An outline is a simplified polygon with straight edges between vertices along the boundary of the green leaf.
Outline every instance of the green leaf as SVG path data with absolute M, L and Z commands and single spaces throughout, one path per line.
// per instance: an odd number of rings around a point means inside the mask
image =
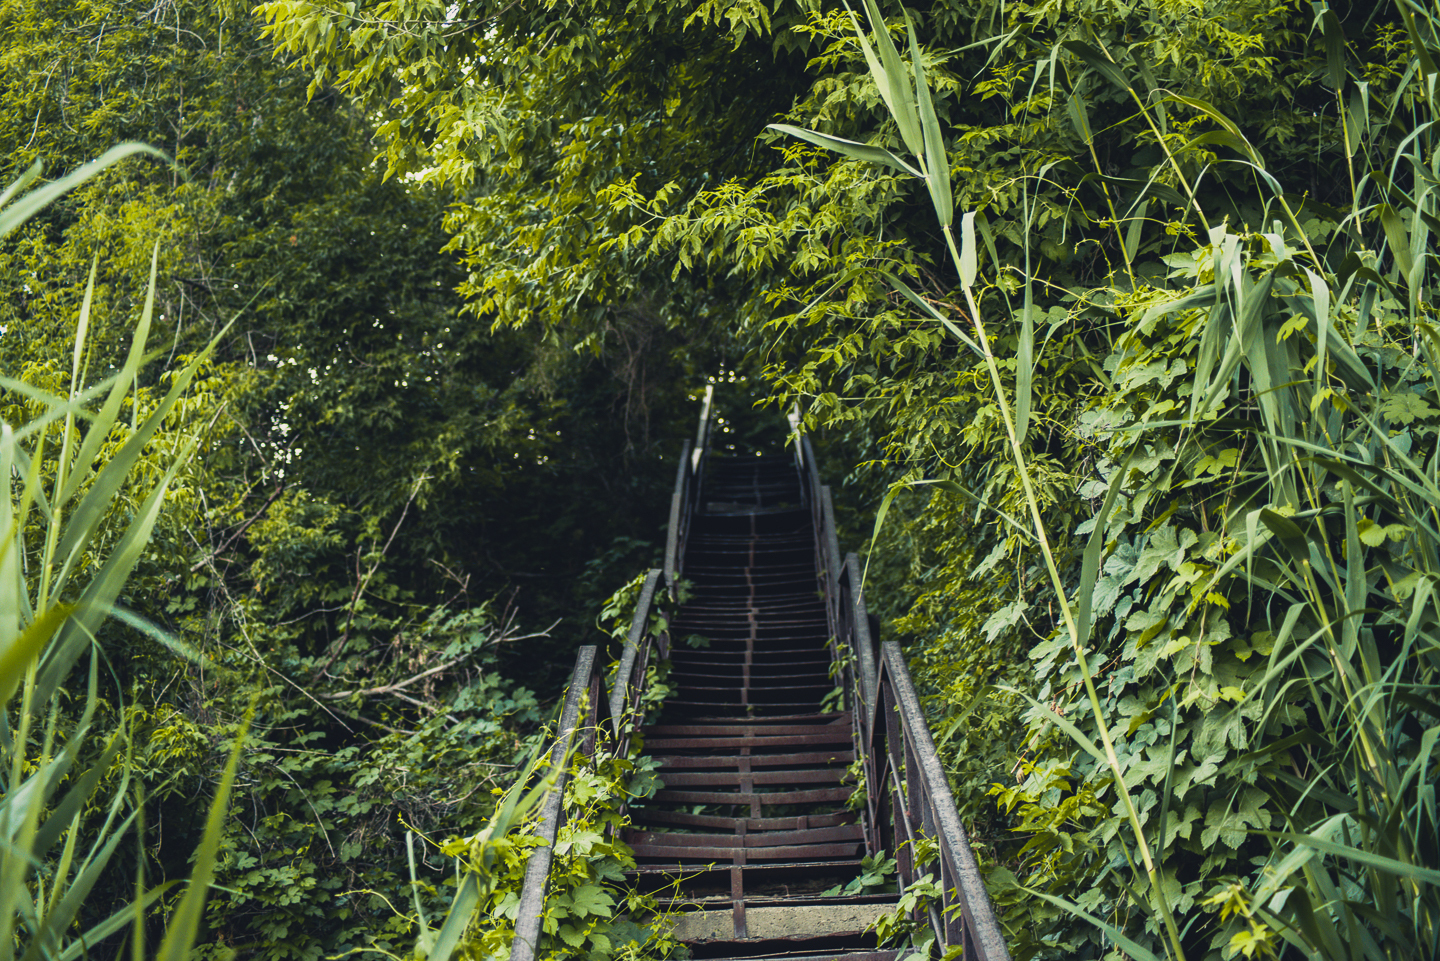
M 939 225 L 947 228 L 953 221 L 953 204 L 948 157 L 923 66 L 921 54 L 910 14 L 905 10 L 905 17 L 913 72 L 924 141 L 924 158 L 927 184 Z
M 892 117 L 896 122 L 907 149 L 916 157 L 924 157 L 924 146 L 917 106 L 898 52 L 891 39 L 875 0 L 863 0 L 866 14 L 875 36 L 875 44 L 879 52 L 878 60 L 852 11 L 851 17 L 873 77 Z
M 924 174 L 887 149 L 844 139 L 786 124 L 769 124 L 768 127 L 809 142 L 817 146 L 837 152 L 852 159 L 886 165 L 917 178 L 925 179 Z
M 895 290 L 933 319 L 938 321 L 950 331 L 956 338 L 967 346 L 979 356 L 983 357 L 983 352 L 975 341 L 964 333 L 947 317 L 931 304 L 922 298 L 899 277 L 883 269 L 880 274 L 885 277 Z
M 1079 41 L 1065 41 L 1061 45 L 1106 79 L 1120 91 L 1133 94 L 1132 85 L 1120 71 L 1118 67 L 1105 53 L 1093 46 Z
M 82 166 L 59 180 L 26 194 L 11 206 L 0 210 L 0 239 L 8 235 L 50 203 L 109 167 L 131 156 L 149 155 L 170 163 L 170 158 L 161 151 L 140 143 L 126 143 L 111 148 L 95 160 Z M 29 183 L 39 173 L 38 166 L 33 165 L 18 183 Z M 18 186 L 13 185 L 5 191 L 4 199 L 11 197 Z
M 973 288 L 978 274 L 978 256 L 975 233 L 975 211 L 969 211 L 962 216 L 961 227 L 961 243 L 959 265 L 961 283 L 967 289 Z

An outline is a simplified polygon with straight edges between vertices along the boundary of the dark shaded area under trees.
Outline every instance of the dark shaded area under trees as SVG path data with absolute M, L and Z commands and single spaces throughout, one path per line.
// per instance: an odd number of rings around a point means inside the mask
M 1102 957 L 1114 940 L 1020 886 L 1072 899 L 1162 954 L 1166 939 L 1123 865 L 1132 857 L 1108 772 L 1004 683 L 1097 734 L 1042 568 L 1022 523 L 1028 511 L 984 365 L 885 279 L 902 276 L 935 311 L 968 325 L 936 214 L 917 181 L 784 139 L 765 125 L 785 122 L 904 153 L 839 3 L 595 1 L 562 7 L 491 2 L 233 6 L 0 3 L 0 128 L 9 180 L 38 156 L 56 173 L 130 138 L 164 147 L 179 170 L 138 159 L 71 196 L 0 249 L 0 370 L 63 393 L 75 315 L 93 255 L 100 255 L 94 366 L 114 363 L 157 241 L 164 354 L 183 359 L 233 316 L 238 322 L 181 416 L 206 432 L 125 601 L 211 658 L 201 672 L 138 632 L 112 625 L 103 640 L 146 760 L 148 871 L 180 877 L 197 829 L 189 799 L 210 790 L 222 742 L 257 689 L 261 707 L 210 912 L 211 952 L 309 960 L 368 945 L 408 952 L 412 922 L 361 888 L 408 898 L 402 822 L 440 837 L 472 830 L 532 737 L 603 600 L 654 559 L 676 452 L 693 430 L 697 391 L 723 370 L 722 401 L 740 436 L 764 435 L 798 402 L 837 486 L 847 542 L 866 544 L 880 499 L 902 483 L 870 562 L 870 604 L 906 642 L 1017 958 Z M 1434 184 L 1421 59 L 1434 24 L 1404 4 L 942 2 L 911 8 L 944 135 L 958 212 L 977 211 L 976 267 L 994 352 L 1031 405 L 1023 449 L 1067 589 L 1093 602 L 1102 709 L 1151 819 L 1166 811 L 1164 902 L 1187 917 L 1187 957 L 1274 956 L 1288 949 L 1248 899 L 1279 849 L 1262 835 L 1355 817 L 1381 765 L 1357 775 L 1346 742 L 1323 739 L 1349 708 L 1293 685 L 1257 715 L 1276 639 L 1335 628 L 1328 610 L 1355 609 L 1344 651 L 1383 651 L 1421 701 L 1386 700 L 1382 739 L 1404 766 L 1432 751 L 1434 658 L 1395 639 L 1431 635 L 1429 542 L 1398 481 L 1356 516 L 1342 474 L 1293 454 L 1303 444 L 1393 468 L 1404 449 L 1433 459 L 1440 401 L 1425 375 Z M 1107 520 L 1097 584 L 1081 584 L 1082 550 L 1112 482 L 1123 503 Z M 1201 423 L 1180 425 L 1210 387 L 1205 351 L 1244 342 Z M 1258 335 L 1186 295 L 1216 282 Z M 1315 650 L 1294 667 L 1316 692 L 1341 669 Z M 1316 552 L 1297 567 L 1330 572 L 1319 587 L 1286 566 L 1297 537 Z M 1323 285 L 1341 344 L 1321 362 Z M 1434 836 L 1433 814 L 1407 843 L 1419 850 Z M 131 862 L 105 892 L 127 897 Z M 7 422 L 25 421 L 23 403 L 5 396 Z

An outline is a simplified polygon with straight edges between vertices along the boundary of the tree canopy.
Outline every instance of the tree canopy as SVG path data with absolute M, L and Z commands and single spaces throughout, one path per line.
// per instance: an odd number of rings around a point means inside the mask
M 168 150 L 175 166 L 139 159 L 70 196 L 1 247 L 0 367 L 59 394 L 67 383 L 74 322 L 97 253 L 92 368 L 117 367 L 158 240 L 157 315 L 166 353 L 182 360 L 235 320 L 174 425 L 204 426 L 204 456 L 186 467 L 128 603 L 215 660 L 207 675 L 127 627 L 109 628 L 122 682 L 156 692 L 136 698 L 154 753 L 152 847 L 178 859 L 200 824 L 177 809 L 255 689 L 264 693 L 246 817 L 233 825 L 211 914 L 215 944 L 285 959 L 402 943 L 406 925 L 379 902 L 409 884 L 394 810 L 425 831 L 476 819 L 520 752 L 603 601 L 654 557 L 672 465 L 706 378 L 719 382 L 741 435 L 797 405 L 837 482 L 848 541 L 871 544 L 869 599 L 907 644 L 1017 956 L 1215 956 L 1343 955 L 1344 930 L 1367 932 L 1372 957 L 1402 957 L 1433 929 L 1434 783 L 1436 378 L 1432 336 L 1437 13 L 1412 2 L 957 0 L 878 8 L 920 86 L 872 71 L 861 36 L 877 36 L 863 8 L 820 0 L 577 0 L 569 5 L 427 0 L 274 0 L 256 7 L 4 2 L 0 127 L 12 177 L 38 157 L 63 171 L 128 138 Z M 932 98 L 953 202 L 936 204 L 910 168 L 918 151 L 904 111 L 926 89 Z M 165 383 L 158 362 L 141 372 L 137 405 Z M 983 323 L 999 377 L 966 342 Z M 557 624 L 521 658 L 503 642 Z M 35 415 L 7 393 L 7 423 Z M 1022 423 L 1012 458 L 1004 413 Z M 1058 592 L 1039 539 L 1053 545 Z

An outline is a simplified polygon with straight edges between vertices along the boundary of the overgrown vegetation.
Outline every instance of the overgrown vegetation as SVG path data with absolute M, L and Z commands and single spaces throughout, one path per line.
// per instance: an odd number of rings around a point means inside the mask
M 20 382 L 61 397 L 71 389 L 75 327 L 95 260 L 86 384 L 120 368 L 157 238 L 155 348 L 196 379 L 165 430 L 199 430 L 122 601 L 168 633 L 101 627 L 96 717 L 132 733 L 133 780 L 146 794 L 143 857 L 122 844 L 84 908 L 93 926 L 133 897 L 136 869 L 152 884 L 183 877 L 204 828 L 194 810 L 252 697 L 257 711 L 209 910 L 207 952 L 313 959 L 359 948 L 404 953 L 453 891 L 421 856 L 415 902 L 404 837 L 470 836 L 525 757 L 594 610 L 652 556 L 674 452 L 692 424 L 685 393 L 721 367 L 785 407 L 797 401 L 838 480 L 847 542 L 868 543 L 878 507 L 890 503 L 869 560 L 869 601 L 906 640 L 1017 957 L 1428 957 L 1438 952 L 1435 788 L 1440 387 L 1434 307 L 1440 9 L 1420 4 L 956 0 L 864 11 L 819 0 L 586 0 L 569 6 L 426 0 L 209 7 L 0 4 L 7 38 L 0 124 L 13 179 L 38 154 L 65 170 L 127 138 L 163 145 L 181 161 L 94 180 L 0 247 L 4 419 L 19 433 L 44 417 Z M 131 372 L 135 424 L 171 386 L 153 362 Z M 135 471 L 152 485 L 171 468 L 169 440 L 138 452 Z M 78 694 L 55 715 L 61 732 L 87 715 Z M 198 351 L 232 317 L 237 332 L 203 360 Z M 517 659 L 505 640 L 524 635 L 547 656 Z M 205 658 L 176 658 L 160 635 Z

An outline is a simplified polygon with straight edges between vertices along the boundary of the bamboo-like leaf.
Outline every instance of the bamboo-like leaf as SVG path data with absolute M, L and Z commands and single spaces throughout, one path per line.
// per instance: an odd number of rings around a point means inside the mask
M 1269 837 L 1286 840 L 1313 848 L 1321 852 L 1347 858 L 1384 873 L 1400 877 L 1404 877 L 1434 885 L 1440 885 L 1440 871 L 1382 855 L 1349 845 L 1339 843 L 1319 836 L 1315 833 L 1308 834 L 1293 832 L 1261 832 Z
M 205 904 L 213 877 L 216 858 L 228 811 L 230 794 L 254 711 L 253 703 L 235 736 L 228 760 L 220 778 L 206 821 L 203 835 L 195 855 L 189 885 L 170 918 L 165 936 L 155 956 L 155 961 L 187 961 L 199 931 Z
M 1093 595 L 1101 567 L 1101 554 L 1107 541 L 1108 520 L 1130 469 L 1128 457 L 1126 462 L 1118 468 L 1111 480 L 1083 552 L 1077 604 L 1075 645 L 1079 650 L 1087 643 L 1090 635 L 1093 604 Z
M 914 177 L 924 179 L 924 174 L 887 149 L 857 142 L 786 124 L 769 124 L 768 127 L 809 142 L 817 146 L 834 151 L 852 159 L 886 165 Z
M 7 703 L 14 694 L 29 665 L 75 610 L 75 604 L 56 604 L 45 611 L 18 634 L 15 640 L 0 652 L 0 705 Z
M 1133 94 L 1133 86 L 1121 72 L 1117 64 L 1100 50 L 1093 46 L 1079 41 L 1067 41 L 1061 44 L 1067 50 L 1078 57 L 1085 63 L 1106 79 L 1120 91 Z
M 950 331 L 954 336 L 981 357 L 984 353 L 975 341 L 960 330 L 957 325 L 927 301 L 922 298 L 899 277 L 883 269 L 880 274 L 885 277 L 894 289 L 931 318 L 938 321 Z
M 131 345 L 125 361 L 115 378 L 109 395 L 94 419 L 76 457 L 79 464 L 88 465 L 94 462 L 118 417 L 124 399 L 137 377 L 145 361 L 145 349 L 153 316 L 154 296 L 158 267 L 159 242 L 153 247 L 149 281 L 145 303 L 131 339 Z M 64 507 L 80 487 L 88 478 L 86 470 L 76 470 L 55 498 L 57 507 Z M 66 553 L 62 546 L 60 554 Z
M 1252 157 L 1252 150 L 1247 140 L 1239 135 L 1223 130 L 1216 131 L 1212 130 L 1201 134 L 1186 142 L 1176 153 L 1182 153 L 1199 146 L 1218 145 L 1229 147 L 1248 158 Z
M 1410 239 L 1403 221 L 1398 212 L 1389 204 L 1380 204 L 1378 211 L 1389 250 L 1399 269 L 1402 279 L 1408 281 L 1414 268 L 1411 252 Z
M 912 19 L 906 10 L 905 16 L 914 81 L 925 149 L 927 186 L 941 227 L 949 227 L 953 221 L 953 204 L 948 157 L 932 100 Z
M 1334 11 L 1325 8 L 1316 18 L 1324 39 L 1328 75 L 1332 89 L 1336 91 L 1337 95 L 1342 93 L 1346 77 L 1345 58 L 1345 35 L 1343 27 Z
M 1067 101 L 1067 113 L 1076 132 L 1087 146 L 1093 142 L 1093 136 L 1089 121 L 1087 108 L 1083 99 L 1078 93 L 1072 92 Z
M 458 945 L 475 913 L 480 901 L 480 888 L 474 873 L 467 875 L 454 896 L 446 918 L 435 937 L 434 943 L 426 957 L 426 961 L 449 961 Z
M 1137 254 L 1149 206 L 1149 200 L 1141 200 L 1127 214 L 1134 214 L 1129 221 L 1124 243 L 1124 253 L 1127 263 L 1132 263 Z
M 61 938 L 71 925 L 95 885 L 99 880 L 120 842 L 124 839 L 137 814 L 132 812 L 110 835 L 103 845 L 90 856 L 78 876 L 69 883 L 60 902 L 46 914 L 44 926 L 33 934 L 21 961 L 39 961 L 44 956 L 58 954 Z
M 199 439 L 192 438 L 136 512 L 129 527 L 75 605 L 75 611 L 43 658 L 36 684 L 37 697 L 42 704 L 52 696 L 83 650 L 93 639 L 94 630 L 109 612 L 125 581 L 140 558 L 163 506 L 165 493 L 179 469 L 194 450 Z
M 0 208 L 4 207 L 11 199 L 37 179 L 43 170 L 43 161 L 37 158 L 21 175 L 0 193 Z
M 176 882 L 167 881 L 138 895 L 132 903 L 117 910 L 107 918 L 97 923 L 77 938 L 64 950 L 55 956 L 55 961 L 79 961 L 89 948 L 132 923 L 137 915 L 142 915 L 175 886 Z
M 879 63 L 852 11 L 851 16 L 873 76 L 892 117 L 896 122 L 907 149 L 921 161 L 922 169 L 926 169 L 925 149 L 918 110 L 913 92 L 898 51 L 890 37 L 883 18 L 875 0 L 864 0 L 864 5 L 875 39 Z
M 959 260 L 959 268 L 961 283 L 967 290 L 973 288 L 978 274 L 978 253 L 976 249 L 975 228 L 975 211 L 968 211 L 961 218 L 961 244 Z
M 205 665 L 210 663 L 203 653 L 177 636 L 135 612 L 119 606 L 111 608 L 111 616 L 156 641 L 179 657 L 195 665 Z
M 1025 692 L 1013 687 L 997 684 L 994 689 L 1018 696 L 1028 702 L 1039 714 L 1066 734 L 1074 743 L 1102 765 L 1107 765 L 1107 757 L 1094 742 L 1070 721 L 1056 713 L 1053 709 L 1035 699 Z
M 1134 961 L 1162 961 L 1159 957 L 1127 936 L 1115 926 L 1091 914 L 1072 902 L 1036 889 L 1021 887 L 1027 894 L 1050 903 L 1087 921 L 1103 932 Z
M 26 194 L 7 208 L 0 209 L 0 239 L 8 235 L 50 203 L 109 167 L 129 157 L 139 155 L 150 155 L 169 163 L 170 159 L 165 153 L 147 145 L 136 143 L 126 143 L 111 148 L 95 160 L 83 165 L 59 180 Z M 7 190 L 6 199 L 12 194 Z

